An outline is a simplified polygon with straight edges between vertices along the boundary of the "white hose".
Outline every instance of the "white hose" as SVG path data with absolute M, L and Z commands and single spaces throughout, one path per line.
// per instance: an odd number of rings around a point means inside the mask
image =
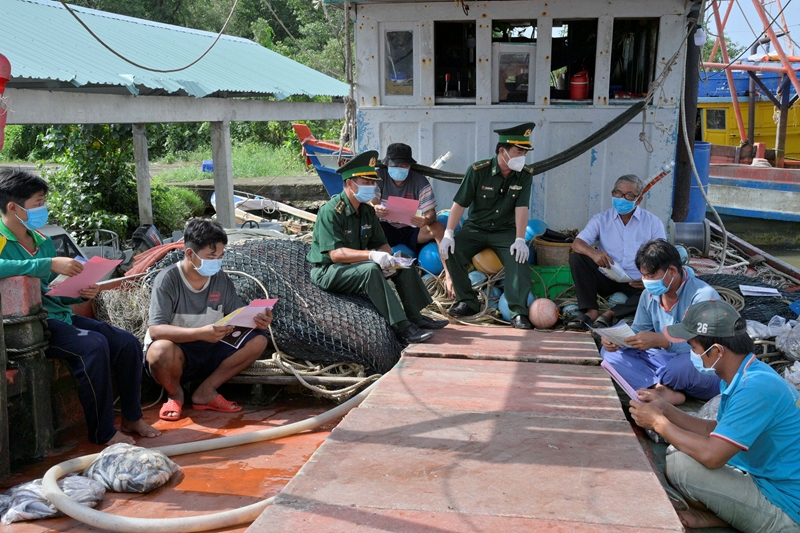
M 124 533 L 185 533 L 212 530 L 252 521 L 260 515 L 266 507 L 272 503 L 274 497 L 237 509 L 197 516 L 176 518 L 140 518 L 112 515 L 86 507 L 69 498 L 58 486 L 57 480 L 70 473 L 85 470 L 100 454 L 92 454 L 66 461 L 52 467 L 45 474 L 42 483 L 45 496 L 60 511 L 78 521 L 100 529 Z M 346 402 L 326 412 L 306 420 L 255 432 L 209 440 L 160 447 L 156 449 L 169 456 L 196 453 L 281 438 L 312 429 L 341 417 L 361 403 L 377 385 L 380 379 Z

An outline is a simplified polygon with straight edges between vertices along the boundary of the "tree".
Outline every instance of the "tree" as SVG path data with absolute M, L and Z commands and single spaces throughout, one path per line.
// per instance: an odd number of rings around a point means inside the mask
M 713 59 L 710 57 L 713 48 L 716 41 L 716 37 L 710 36 L 710 38 L 706 40 L 701 52 L 702 61 L 709 62 L 724 63 L 722 55 L 722 51 L 720 46 L 717 47 L 717 50 Z M 733 41 L 729 38 L 725 36 L 725 41 L 729 59 L 729 61 L 732 61 L 740 55 L 745 50 L 745 46 Z M 712 70 L 720 70 L 718 69 L 709 69 Z

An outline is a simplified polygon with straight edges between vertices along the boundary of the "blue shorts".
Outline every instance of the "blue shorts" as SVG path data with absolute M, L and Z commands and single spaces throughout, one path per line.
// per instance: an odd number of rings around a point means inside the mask
M 180 381 L 182 385 L 194 381 L 203 381 L 215 371 L 221 363 L 235 353 L 256 336 L 267 336 L 268 330 L 256 330 L 249 332 L 238 349 L 224 342 L 211 343 L 204 341 L 196 341 L 175 344 L 182 350 L 185 357 L 185 364 Z M 152 377 L 149 367 L 145 358 L 145 371 Z
M 381 221 L 380 223 L 390 247 L 393 247 L 399 244 L 403 244 L 416 253 L 419 247 L 418 236 L 420 228 L 412 226 L 406 226 L 398 228 L 389 223 Z

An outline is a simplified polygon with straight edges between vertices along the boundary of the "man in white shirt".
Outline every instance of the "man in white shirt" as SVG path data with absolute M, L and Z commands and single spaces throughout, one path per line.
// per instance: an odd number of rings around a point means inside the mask
M 642 193 L 643 185 L 640 179 L 631 173 L 618 178 L 612 191 L 613 207 L 595 215 L 575 239 L 570 257 L 570 267 L 577 293 L 578 305 L 583 314 L 567 323 L 567 329 L 583 331 L 588 323 L 598 327 L 607 327 L 613 324 L 614 318 L 621 318 L 635 312 L 643 287 L 640 273 L 635 264 L 635 257 L 642 244 L 655 239 L 666 239 L 664 225 L 659 218 L 639 206 L 643 199 Z M 616 292 L 621 292 L 628 296 L 626 303 L 617 305 L 600 316 L 596 296 L 608 296 Z M 600 268 L 608 269 L 616 263 L 632 281 L 620 282 L 613 280 L 601 272 Z

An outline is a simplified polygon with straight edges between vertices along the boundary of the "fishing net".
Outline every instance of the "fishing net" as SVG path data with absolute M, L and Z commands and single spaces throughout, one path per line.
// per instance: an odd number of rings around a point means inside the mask
M 304 259 L 311 246 L 303 242 L 281 239 L 262 239 L 235 243 L 227 245 L 222 267 L 227 271 L 240 297 L 247 303 L 254 299 L 265 297 L 264 292 L 254 279 L 234 272 L 240 271 L 256 278 L 266 287 L 270 297 L 279 299 L 273 310 L 272 329 L 276 344 L 288 355 L 303 360 L 326 364 L 349 362 L 363 365 L 368 371 L 382 374 L 390 370 L 399 359 L 402 346 L 386 320 L 382 317 L 366 295 L 346 295 L 327 292 L 312 284 L 310 280 L 311 265 Z M 150 269 L 160 269 L 180 261 L 184 255 L 183 251 L 173 250 Z
M 745 319 L 767 324 L 773 316 L 780 316 L 787 319 L 796 319 L 798 315 L 789 308 L 789 304 L 798 298 L 799 294 L 779 289 L 781 297 L 760 297 L 742 296 L 738 285 L 746 285 L 762 287 L 772 287 L 752 276 L 721 274 L 698 275 L 698 278 L 712 286 L 725 288 L 736 293 L 743 301 L 743 307 L 739 312 Z

